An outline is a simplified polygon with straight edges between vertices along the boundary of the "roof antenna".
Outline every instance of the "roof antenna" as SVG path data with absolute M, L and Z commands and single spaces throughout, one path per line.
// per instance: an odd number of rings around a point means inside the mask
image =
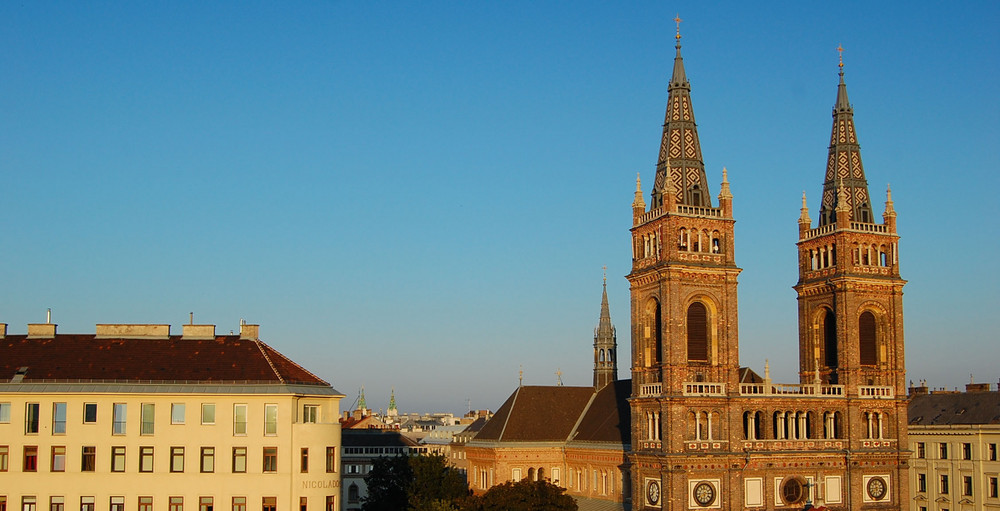
M 193 312 L 191 312 L 189 313 L 190 317 L 189 324 L 191 325 L 195 324 L 193 322 Z

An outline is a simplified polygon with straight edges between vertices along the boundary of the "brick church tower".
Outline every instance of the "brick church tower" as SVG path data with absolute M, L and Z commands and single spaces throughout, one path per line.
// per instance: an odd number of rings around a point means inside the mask
M 819 226 L 813 229 L 804 200 L 799 221 L 799 283 L 799 383 L 773 384 L 766 366 L 763 377 L 739 366 L 737 280 L 740 270 L 734 259 L 733 202 L 724 168 L 717 206 L 712 205 L 682 56 L 679 30 L 655 180 L 648 210 L 638 178 L 633 206 L 631 292 L 632 391 L 629 401 L 632 428 L 629 458 L 632 509 L 801 509 L 808 504 L 842 510 L 897 509 L 909 505 L 902 321 L 902 280 L 899 276 L 894 211 L 890 197 L 881 224 L 875 223 L 841 68 Z

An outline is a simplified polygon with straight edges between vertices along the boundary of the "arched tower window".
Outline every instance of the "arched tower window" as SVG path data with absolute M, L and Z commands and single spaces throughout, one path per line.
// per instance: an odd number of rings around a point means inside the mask
M 689 307 L 687 313 L 687 342 L 688 360 L 693 361 L 708 361 L 708 318 L 707 309 L 703 303 L 699 302 L 694 302 Z
M 646 362 L 647 366 L 655 365 L 661 363 L 662 353 L 662 336 L 661 307 L 658 301 L 654 298 L 650 298 L 646 303 L 645 312 L 645 320 L 643 324 L 644 333 L 644 337 L 646 344 Z
M 859 317 L 859 343 L 860 365 L 876 365 L 877 361 L 877 346 L 876 323 L 875 316 L 870 311 L 866 311 Z
M 835 313 L 831 310 L 827 309 L 823 318 L 823 344 L 825 352 L 825 365 L 832 370 L 838 368 L 837 334 Z

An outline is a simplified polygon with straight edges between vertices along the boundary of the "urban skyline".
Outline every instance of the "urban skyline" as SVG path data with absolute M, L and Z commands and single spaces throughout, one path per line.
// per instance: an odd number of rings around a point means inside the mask
M 998 107 L 992 93 L 1000 71 L 1000 43 L 994 34 L 1000 7 L 982 1 L 942 14 L 931 4 L 839 5 L 847 22 L 820 5 L 641 3 L 624 7 L 586 3 L 478 5 L 451 4 L 193 5 L 2 5 L 0 102 L 5 208 L 0 224 L 6 240 L 0 320 L 14 333 L 43 320 L 49 307 L 61 333 L 92 333 L 95 323 L 173 323 L 213 323 L 221 333 L 238 328 L 240 318 L 261 325 L 261 338 L 346 394 L 348 408 L 363 384 L 370 408 L 385 408 L 392 386 L 402 412 L 496 408 L 518 383 L 545 384 L 590 385 L 592 332 L 598 321 L 603 266 L 607 266 L 610 308 L 622 361 L 629 360 L 628 231 L 636 172 L 649 199 L 679 11 L 684 55 L 713 202 L 726 166 L 734 197 L 740 282 L 740 362 L 761 373 L 767 358 L 774 379 L 794 383 L 798 365 L 795 291 L 796 224 L 803 189 L 816 222 L 837 80 L 837 45 L 843 45 L 846 76 L 876 216 L 881 213 L 886 185 L 891 182 L 901 238 L 908 379 L 951 388 L 974 379 L 996 383 L 1000 350 L 988 322 L 1000 280 L 989 265 L 999 246 L 991 220 L 997 217 Z

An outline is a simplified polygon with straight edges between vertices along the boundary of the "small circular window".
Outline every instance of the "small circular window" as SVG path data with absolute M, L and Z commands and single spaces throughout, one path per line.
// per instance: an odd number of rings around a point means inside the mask
M 806 496 L 806 487 L 804 483 L 801 479 L 792 477 L 785 480 L 781 486 L 781 494 L 782 498 L 786 504 L 795 504 L 803 502 Z

